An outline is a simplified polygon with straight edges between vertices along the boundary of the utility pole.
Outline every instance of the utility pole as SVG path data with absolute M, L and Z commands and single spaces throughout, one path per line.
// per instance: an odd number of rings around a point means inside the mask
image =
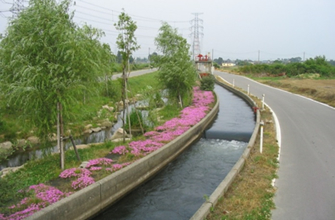
M 150 70 L 151 69 L 150 60 L 150 47 L 149 48 L 148 59 L 149 65 Z
M 13 12 L 12 13 L 12 18 L 13 18 L 17 17 L 20 12 L 24 9 L 24 0 L 13 0 L 13 4 L 9 11 Z
M 192 54 L 194 61 L 195 59 L 195 57 L 201 53 L 201 44 L 200 37 L 203 37 L 203 25 L 202 27 L 203 20 L 199 18 L 199 14 L 200 15 L 204 13 L 191 13 L 195 16 L 193 20 L 191 20 L 191 25 L 192 23 L 191 31 L 192 29 L 191 35 L 193 39 L 192 48 Z
M 260 50 L 258 50 L 258 63 L 260 63 Z

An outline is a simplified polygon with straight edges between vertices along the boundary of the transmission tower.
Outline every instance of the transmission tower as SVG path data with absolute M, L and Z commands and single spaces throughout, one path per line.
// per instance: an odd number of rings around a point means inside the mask
M 202 23 L 203 25 L 203 20 L 199 18 L 199 14 L 200 15 L 204 13 L 191 13 L 195 16 L 193 20 L 191 20 L 191 26 L 192 24 L 191 31 L 191 36 L 193 40 L 192 47 L 192 53 L 194 60 L 196 59 L 197 55 L 199 55 L 201 52 L 201 44 L 200 37 L 203 37 L 203 28 Z
M 13 12 L 12 13 L 12 17 L 14 18 L 18 16 L 17 15 L 24 9 L 24 4 L 25 0 L 13 0 L 13 2 L 12 6 L 9 11 Z

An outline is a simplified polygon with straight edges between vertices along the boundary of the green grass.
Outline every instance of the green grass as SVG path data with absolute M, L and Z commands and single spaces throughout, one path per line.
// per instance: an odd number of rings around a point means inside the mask
M 181 109 L 180 107 L 173 105 L 166 105 L 164 108 L 159 111 L 159 115 L 160 115 L 162 120 L 166 120 L 165 121 L 173 118 L 180 113 Z
M 159 82 L 157 76 L 158 78 L 158 72 L 154 72 L 152 73 L 143 75 L 129 78 L 128 83 L 128 89 L 130 92 L 130 97 L 132 97 L 141 92 L 147 89 L 147 86 L 149 86 L 153 88 L 153 90 L 160 90 Z

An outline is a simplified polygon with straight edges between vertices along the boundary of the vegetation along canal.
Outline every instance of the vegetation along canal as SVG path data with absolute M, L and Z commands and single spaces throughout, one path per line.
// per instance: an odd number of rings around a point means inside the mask
M 245 101 L 220 86 L 216 85 L 215 91 L 220 101 L 220 110 L 217 118 L 211 127 L 205 132 L 204 137 L 192 145 L 175 160 L 168 165 L 163 171 L 112 206 L 104 212 L 94 218 L 95 219 L 185 219 L 190 219 L 205 200 L 206 196 L 210 195 L 224 178 L 241 155 L 245 148 L 253 131 L 255 124 L 255 118 L 252 109 L 247 105 Z

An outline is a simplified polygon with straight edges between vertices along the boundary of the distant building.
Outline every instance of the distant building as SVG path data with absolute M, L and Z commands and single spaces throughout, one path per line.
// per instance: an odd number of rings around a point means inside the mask
M 235 63 L 222 63 L 222 66 L 225 67 L 232 67 L 236 65 Z

